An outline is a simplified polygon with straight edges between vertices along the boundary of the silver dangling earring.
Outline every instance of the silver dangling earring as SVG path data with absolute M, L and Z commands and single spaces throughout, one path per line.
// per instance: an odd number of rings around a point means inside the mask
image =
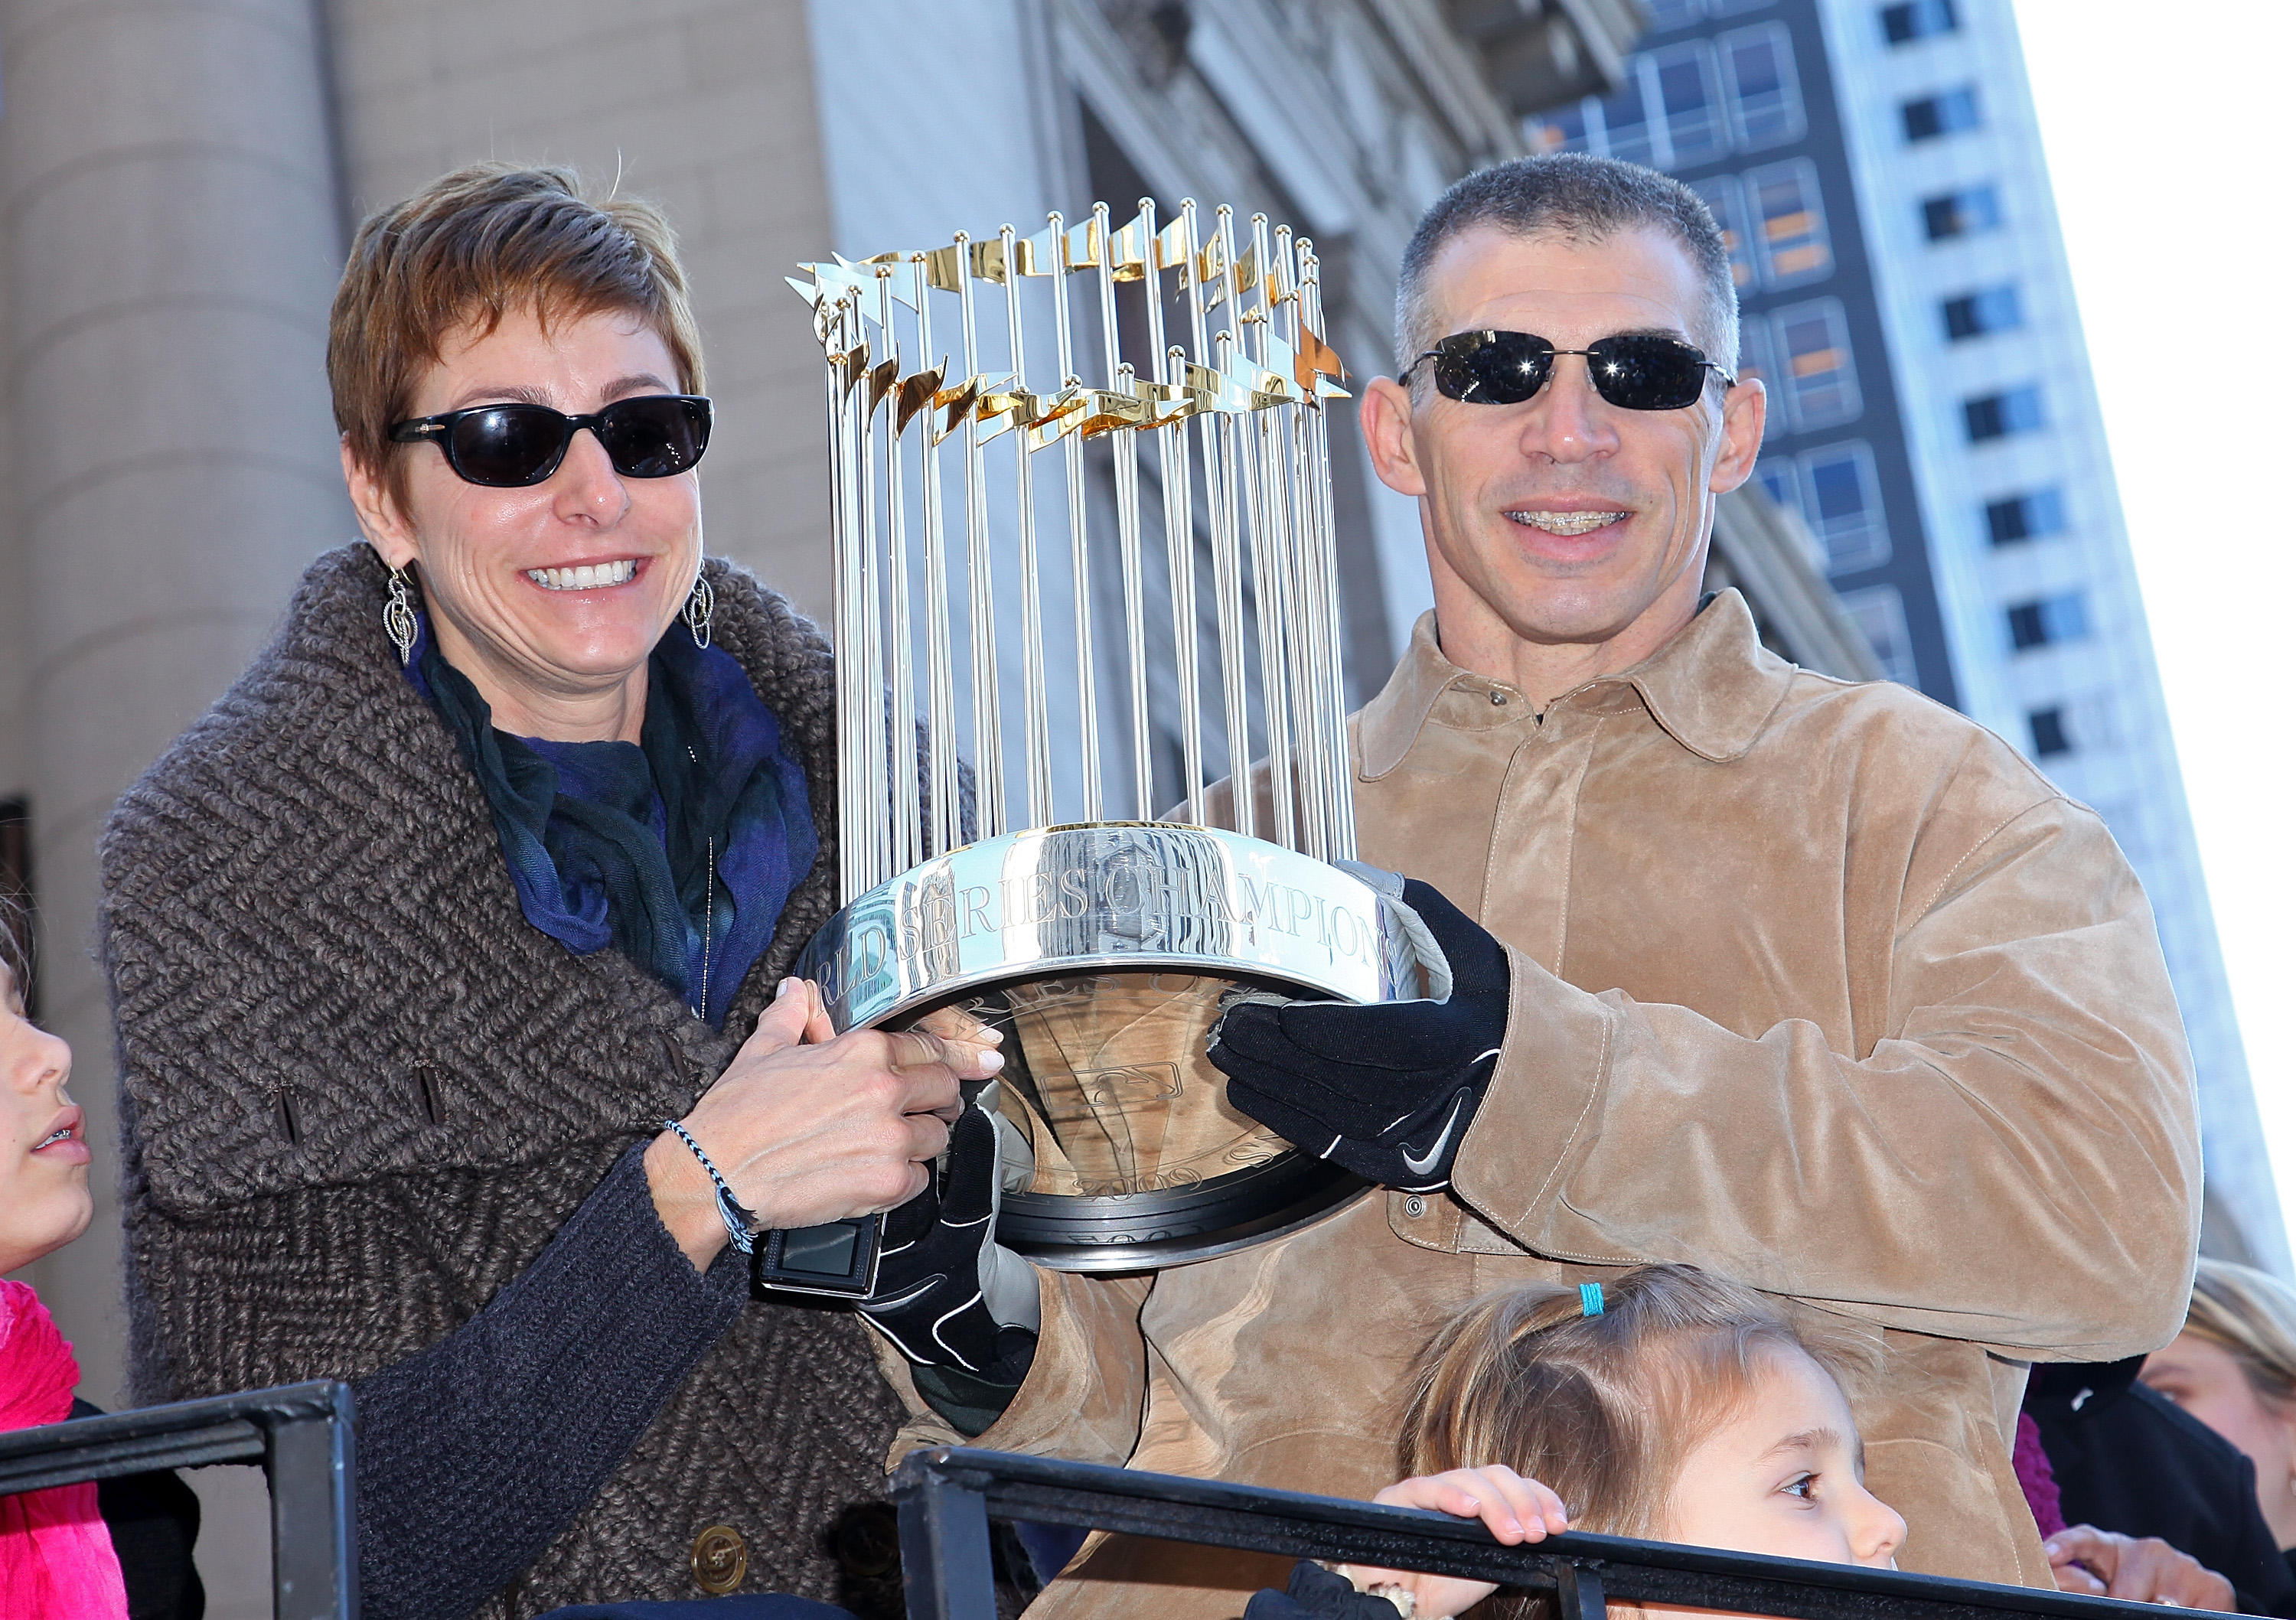
M 698 649 L 707 649 L 711 645 L 714 593 L 705 573 L 698 573 L 693 589 L 681 614 Z
M 411 588 L 409 577 L 404 566 L 392 566 L 390 570 L 389 593 L 382 614 L 382 621 L 388 636 L 398 650 L 402 667 L 409 665 L 419 634 L 419 619 Z

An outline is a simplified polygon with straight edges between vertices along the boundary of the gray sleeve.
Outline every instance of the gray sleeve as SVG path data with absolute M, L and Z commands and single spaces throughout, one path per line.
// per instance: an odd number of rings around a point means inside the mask
M 696 1272 L 657 1217 L 642 1168 L 643 1144 L 624 1154 L 529 1267 L 454 1334 L 403 1362 L 356 1382 L 359 1559 L 364 1609 L 370 1620 L 466 1613 L 530 1567 L 595 1495 L 694 1364 L 735 1320 L 749 1297 L 749 1261 L 729 1245 L 705 1274 Z

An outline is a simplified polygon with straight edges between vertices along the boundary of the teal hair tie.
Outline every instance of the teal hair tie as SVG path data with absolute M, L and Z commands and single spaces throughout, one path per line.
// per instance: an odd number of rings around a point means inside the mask
M 1604 1313 L 1604 1302 L 1602 1284 L 1590 1282 L 1579 1284 L 1582 1311 L 1582 1316 L 1588 1317 L 1599 1316 Z

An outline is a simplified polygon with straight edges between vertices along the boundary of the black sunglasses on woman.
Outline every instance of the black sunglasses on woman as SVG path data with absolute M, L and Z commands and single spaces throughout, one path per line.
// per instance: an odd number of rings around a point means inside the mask
M 1516 331 L 1485 330 L 1462 332 L 1444 338 L 1406 366 L 1401 380 L 1407 383 L 1411 372 L 1431 360 L 1435 385 L 1444 397 L 1463 402 L 1505 405 L 1521 403 L 1536 396 L 1552 376 L 1557 355 L 1578 355 L 1587 358 L 1590 379 L 1598 395 L 1611 405 L 1628 410 L 1656 411 L 1684 408 L 1698 402 L 1710 371 L 1730 387 L 1736 380 L 1693 345 L 1664 334 L 1622 334 L 1603 338 L 1580 350 L 1561 350 L 1544 337 Z
M 619 399 L 592 413 L 570 415 L 529 402 L 488 405 L 401 421 L 389 430 L 392 443 L 437 442 L 453 471 L 466 481 L 485 487 L 520 487 L 544 482 L 557 471 L 576 432 L 586 428 L 596 433 L 616 472 L 633 479 L 666 479 L 692 470 L 705 452 L 712 422 L 712 404 L 707 397 L 661 395 Z

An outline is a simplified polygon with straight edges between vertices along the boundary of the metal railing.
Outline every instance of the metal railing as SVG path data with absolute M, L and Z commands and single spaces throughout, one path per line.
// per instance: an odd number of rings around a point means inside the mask
M 352 1499 L 353 1429 L 350 1390 L 340 1382 L 324 1380 L 136 1410 L 0 1434 L 0 1495 L 157 1470 L 229 1463 L 258 1463 L 266 1474 L 271 1499 L 275 1606 L 276 1620 L 357 1620 L 356 1532 Z
M 894 1477 L 909 1620 L 995 1620 L 989 1526 L 991 1516 L 1307 1559 L 1417 1570 L 1556 1593 L 1559 1620 L 1603 1620 L 1606 1599 L 1702 1607 L 1798 1620 L 1999 1620 L 2013 1615 L 2063 1620 L 2157 1620 L 2159 1608 L 2134 1602 L 1574 1532 L 1521 1547 L 1501 1546 L 1480 1523 L 1440 1514 L 1237 1485 L 966 1448 L 938 1448 L 910 1454 Z

